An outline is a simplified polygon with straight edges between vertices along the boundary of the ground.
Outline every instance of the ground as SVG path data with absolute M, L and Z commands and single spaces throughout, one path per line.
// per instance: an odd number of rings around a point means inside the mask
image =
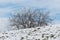
M 0 32 L 0 40 L 60 40 L 60 26 L 58 25 L 51 25 L 53 26 L 49 25 L 51 26 L 46 26 L 33 28 L 29 28 L 17 30 L 9 31 L 4 32 Z

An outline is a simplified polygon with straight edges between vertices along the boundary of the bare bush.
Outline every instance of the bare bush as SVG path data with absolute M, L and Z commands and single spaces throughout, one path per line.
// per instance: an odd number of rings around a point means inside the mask
M 9 25 L 13 26 L 17 26 L 15 27 L 19 29 L 22 28 L 28 28 L 40 26 L 45 26 L 49 25 L 49 24 L 52 20 L 53 19 L 49 18 L 49 12 L 43 12 L 45 11 L 41 12 L 40 9 L 36 9 L 32 10 L 31 9 L 27 9 L 27 11 L 24 9 L 26 11 L 22 12 L 22 11 L 12 15 L 10 19 L 10 23 L 12 23 Z

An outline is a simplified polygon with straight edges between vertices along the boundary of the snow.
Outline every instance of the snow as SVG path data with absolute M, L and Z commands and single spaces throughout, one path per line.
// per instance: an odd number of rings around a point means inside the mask
M 46 26 L 42 27 L 30 28 L 23 29 L 10 31 L 2 32 L 0 32 L 0 40 L 60 40 L 60 26 L 58 25 L 54 25 L 50 26 Z

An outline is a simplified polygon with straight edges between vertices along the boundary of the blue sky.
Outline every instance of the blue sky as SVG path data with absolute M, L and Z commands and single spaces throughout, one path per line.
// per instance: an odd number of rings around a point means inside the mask
M 53 18 L 54 18 L 56 23 L 60 23 L 60 0 L 0 0 L 0 18 L 8 18 L 9 17 L 9 13 L 10 13 L 14 10 L 18 9 L 22 7 L 30 7 L 43 8 L 48 9 L 46 10 L 50 11 L 52 19 Z M 55 20 L 55 18 L 56 18 L 56 19 Z

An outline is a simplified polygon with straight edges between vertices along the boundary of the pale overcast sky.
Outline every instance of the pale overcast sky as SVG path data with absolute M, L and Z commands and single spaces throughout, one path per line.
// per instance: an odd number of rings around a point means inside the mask
M 4 19 L 6 18 L 7 19 L 9 16 L 9 12 L 10 14 L 13 10 L 18 9 L 22 7 L 34 7 L 48 9 L 46 10 L 50 11 L 51 15 L 52 18 L 56 18 L 55 21 L 56 23 L 60 23 L 60 0 L 0 0 L 0 20 L 6 20 Z M 5 24 L 5 22 L 2 23 L 2 21 L 0 21 L 0 24 L 1 26 Z

